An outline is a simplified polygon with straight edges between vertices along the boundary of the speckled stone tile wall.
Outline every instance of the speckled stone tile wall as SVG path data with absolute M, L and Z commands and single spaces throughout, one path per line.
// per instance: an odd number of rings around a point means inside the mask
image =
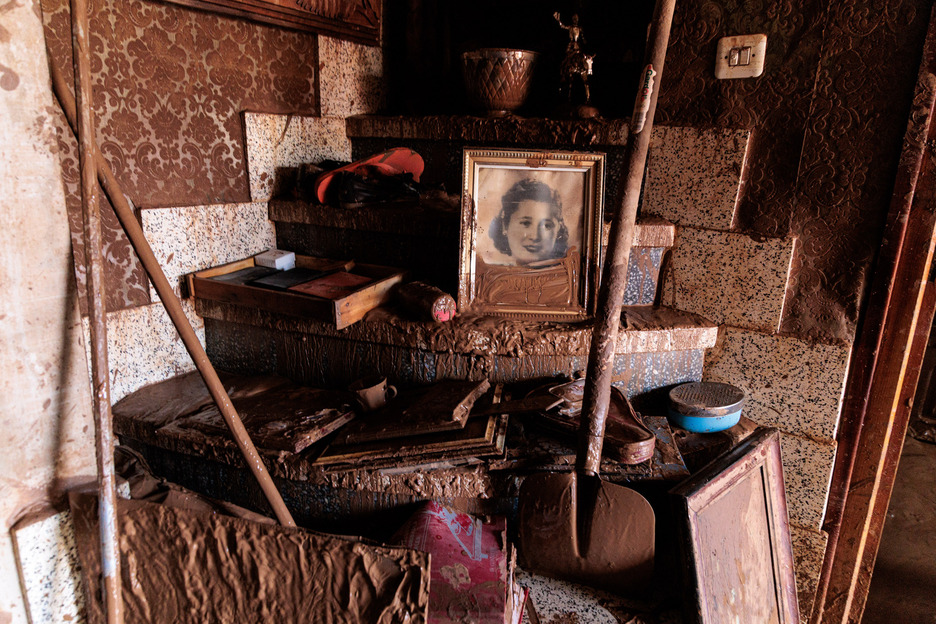
M 668 266 L 664 269 L 662 295 L 663 303 L 678 309 L 697 313 L 720 325 L 725 324 L 744 328 L 775 332 L 779 326 L 796 239 L 757 237 L 680 226 Z
M 617 624 L 618 620 L 614 615 L 602 606 L 602 601 L 612 599 L 609 595 L 601 591 L 564 581 L 530 573 L 518 567 L 515 573 L 515 580 L 521 586 L 529 589 L 529 597 L 534 607 L 539 622 L 586 622 L 590 624 Z M 526 611 L 523 617 L 523 623 L 528 624 L 534 621 Z
M 86 621 L 77 548 L 69 511 L 64 511 L 15 526 L 11 532 L 16 546 L 17 563 L 32 622 L 68 622 L 72 624 L 81 624 Z
M 320 107 L 321 115 L 325 117 L 344 117 L 359 114 L 376 113 L 384 105 L 386 96 L 383 78 L 383 56 L 380 47 L 368 46 L 324 36 L 319 36 L 319 55 Z
M 790 528 L 794 554 L 794 562 L 796 578 L 797 594 L 801 619 L 805 622 L 811 613 L 828 539 L 828 533 L 810 530 L 792 525 Z
M 107 322 L 109 363 L 111 390 L 111 402 L 115 403 L 128 394 L 143 386 L 194 370 L 194 365 L 172 322 L 161 303 L 155 303 L 150 305 L 126 309 L 108 314 Z M 205 345 L 204 322 L 195 312 L 192 300 L 182 300 L 182 307 L 200 342 Z M 86 318 L 84 324 L 86 339 L 89 331 Z
M 633 247 L 629 257 L 627 282 L 623 299 L 623 305 L 650 305 L 654 303 L 656 298 L 660 269 L 665 249 L 661 247 Z
M 267 205 L 262 203 L 150 209 L 141 210 L 141 215 L 144 232 L 167 278 L 178 296 L 182 276 L 192 272 L 245 258 L 275 246 L 275 235 L 273 223 L 268 218 Z M 155 289 L 150 285 L 151 297 L 154 302 L 158 300 Z
M 781 449 L 786 497 L 790 522 L 804 528 L 816 531 L 820 531 L 825 512 L 830 480 L 836 452 L 836 444 L 832 442 L 820 442 L 807 438 L 781 433 Z
M 767 334 L 730 327 L 722 327 L 715 347 L 706 354 L 704 376 L 706 380 L 730 383 L 741 387 L 747 395 L 744 415 L 760 424 L 772 426 L 793 434 L 831 441 L 835 438 L 849 365 L 851 349 L 847 346 L 831 346 L 803 341 L 793 337 Z
M 278 167 L 292 167 L 305 163 L 313 163 L 328 159 L 351 160 L 351 146 L 346 134 L 344 118 L 334 117 L 318 117 L 244 112 L 244 120 L 251 199 L 255 202 L 268 201 L 272 195 Z
M 615 356 L 612 383 L 623 390 L 627 396 L 634 397 L 661 388 L 702 379 L 704 350 L 697 350 L 622 354 Z M 583 358 L 583 364 L 587 366 L 587 358 Z
M 738 199 L 750 134 L 750 130 L 712 129 L 656 126 L 654 130 L 649 153 L 647 177 L 643 200 L 642 214 L 661 216 L 678 224 L 727 231 L 733 224 L 735 206 Z

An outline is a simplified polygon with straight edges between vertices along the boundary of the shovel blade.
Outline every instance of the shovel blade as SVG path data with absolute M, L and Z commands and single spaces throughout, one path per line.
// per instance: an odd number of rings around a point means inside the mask
M 519 502 L 519 536 L 521 553 L 526 567 L 535 572 L 619 593 L 633 594 L 645 591 L 652 579 L 654 562 L 655 518 L 652 508 L 643 496 L 629 488 L 572 473 L 564 474 L 541 474 L 528 476 L 521 486 Z

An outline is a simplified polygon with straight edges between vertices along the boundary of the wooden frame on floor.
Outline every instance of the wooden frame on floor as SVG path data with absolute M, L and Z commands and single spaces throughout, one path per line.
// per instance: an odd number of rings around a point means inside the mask
M 680 540 L 685 560 L 688 620 L 701 624 L 717 624 L 723 622 L 776 622 L 780 624 L 795 624 L 799 622 L 792 551 L 780 451 L 780 435 L 777 429 L 761 429 L 738 446 L 714 461 L 671 491 L 680 514 L 681 530 Z

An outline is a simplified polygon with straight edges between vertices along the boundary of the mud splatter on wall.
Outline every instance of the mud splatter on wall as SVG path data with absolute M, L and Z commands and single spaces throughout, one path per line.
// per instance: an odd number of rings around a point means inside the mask
M 756 234 L 800 237 L 782 328 L 784 332 L 826 342 L 850 342 L 854 337 L 861 298 L 872 264 L 888 202 L 930 6 L 921 0 L 821 2 L 817 0 L 708 0 L 678 5 L 661 93 L 659 120 L 674 125 L 739 127 L 753 129 L 749 164 L 735 228 Z M 99 128 L 103 147 L 136 204 L 159 206 L 245 201 L 247 194 L 239 120 L 239 110 L 314 113 L 317 109 L 315 89 L 316 45 L 314 36 L 159 4 L 132 0 L 118 11 L 111 0 L 98 0 L 92 7 Z M 720 36 L 758 32 L 768 34 L 767 73 L 755 80 L 716 81 L 713 72 L 716 41 Z M 121 237 L 111 234 L 106 251 L 111 269 L 110 309 L 147 302 L 144 278 Z M 43 0 L 46 26 L 56 59 L 68 58 L 66 1 Z M 65 149 L 69 196 L 78 179 L 74 149 Z M 110 232 L 117 226 L 111 218 L 104 221 Z
M 98 143 L 126 192 L 136 206 L 178 206 L 249 202 L 241 112 L 246 110 L 270 112 L 314 114 L 318 108 L 316 73 L 318 61 L 317 36 L 169 5 L 138 0 L 94 0 L 90 9 L 94 100 Z M 112 310 L 149 303 L 145 276 L 108 205 L 104 205 L 107 306 Z M 83 272 L 77 146 L 62 120 L 60 145 L 80 290 L 83 294 Z M 54 63 L 72 83 L 68 1 L 42 0 L 44 26 Z
M 781 331 L 823 341 L 846 342 L 854 338 L 862 292 L 868 277 L 886 213 L 930 9 L 929 2 L 910 0 L 883 3 L 870 0 L 845 0 L 838 2 L 775 0 L 709 0 L 678 5 L 661 89 L 659 119 L 672 124 L 752 128 L 748 175 L 738 208 L 737 229 L 770 236 L 796 235 L 800 240 Z M 766 74 L 755 80 L 717 81 L 713 73 L 716 42 L 721 36 L 762 32 L 768 35 Z

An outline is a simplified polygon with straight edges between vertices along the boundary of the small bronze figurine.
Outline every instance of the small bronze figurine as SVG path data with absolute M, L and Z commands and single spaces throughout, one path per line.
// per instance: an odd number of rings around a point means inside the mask
M 574 13 L 571 25 L 566 25 L 562 23 L 560 12 L 555 12 L 554 16 L 560 27 L 568 31 L 570 39 L 567 48 L 567 54 L 580 51 L 579 39 L 584 44 L 584 38 L 582 35 L 582 30 L 578 23 L 578 15 Z
M 560 66 L 560 93 L 564 92 L 567 99 L 569 112 L 574 116 L 584 118 L 594 117 L 598 115 L 598 110 L 590 104 L 590 97 L 589 78 L 593 72 L 594 54 L 585 54 L 582 47 L 586 42 L 576 14 L 572 16 L 571 24 L 567 25 L 563 23 L 559 12 L 555 12 L 554 17 L 561 28 L 569 32 L 569 40 L 566 50 L 565 56 Z M 576 106 L 573 101 L 573 84 L 576 78 L 580 80 L 584 94 L 584 102 Z

